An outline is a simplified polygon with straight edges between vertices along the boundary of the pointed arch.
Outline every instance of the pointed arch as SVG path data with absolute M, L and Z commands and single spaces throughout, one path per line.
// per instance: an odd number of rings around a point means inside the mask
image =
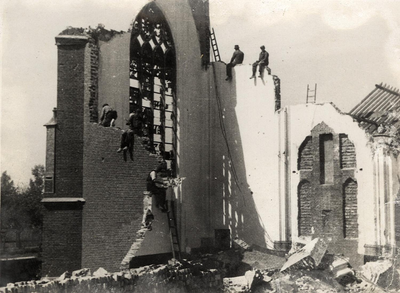
M 298 236 L 306 236 L 311 235 L 312 219 L 312 188 L 310 182 L 306 180 L 302 180 L 298 186 Z
M 313 162 L 312 143 L 312 138 L 311 136 L 307 136 L 302 143 L 298 151 L 298 170 L 312 170 L 313 166 Z
M 344 238 L 358 238 L 358 206 L 357 202 L 358 186 L 356 181 L 352 178 L 348 178 L 343 185 L 343 232 Z
M 174 172 L 176 153 L 176 128 L 177 120 L 170 117 L 177 117 L 177 103 L 175 95 L 176 65 L 174 43 L 170 28 L 164 14 L 154 1 L 143 7 L 137 16 L 132 26 L 130 55 L 131 77 L 130 89 L 131 97 L 131 111 L 134 109 L 140 109 L 142 113 L 144 125 L 141 133 L 148 138 L 148 150 L 155 153 L 159 153 L 167 162 Z

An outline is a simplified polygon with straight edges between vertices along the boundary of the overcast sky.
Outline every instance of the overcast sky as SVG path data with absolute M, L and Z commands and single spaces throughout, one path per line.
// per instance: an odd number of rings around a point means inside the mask
M 211 25 L 215 30 L 222 59 L 228 62 L 233 52 L 234 45 L 238 43 L 245 54 L 244 63 L 253 63 L 257 58 L 262 44 L 270 54 L 270 65 L 273 74 L 278 75 L 281 80 L 282 105 L 305 103 L 307 84 L 318 84 L 317 102 L 334 102 L 342 111 L 348 111 L 372 90 L 375 84 L 383 82 L 396 88 L 400 88 L 400 0 L 356 0 L 315 1 L 299 0 L 251 0 L 210 0 Z M 52 116 L 52 109 L 56 106 L 57 50 L 54 37 L 68 26 L 79 27 L 96 27 L 100 22 L 108 29 L 125 31 L 147 0 L 71 0 L 67 1 L 51 0 L 3 0 L 1 20 L 2 67 L 1 99 L 1 171 L 7 170 L 16 184 L 27 184 L 31 175 L 31 168 L 36 164 L 45 164 L 45 125 Z

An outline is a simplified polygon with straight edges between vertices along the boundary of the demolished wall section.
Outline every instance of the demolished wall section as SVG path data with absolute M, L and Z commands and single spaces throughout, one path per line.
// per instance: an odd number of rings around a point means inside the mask
M 157 156 L 151 155 L 142 145 L 140 137 L 135 136 L 135 141 L 133 155 L 133 161 L 128 157 L 126 162 L 123 158 L 123 154 L 116 152 L 120 145 L 120 139 L 122 131 L 116 128 L 105 128 L 88 122 L 85 126 L 84 188 L 84 195 L 86 202 L 83 212 L 83 231 L 82 266 L 90 268 L 102 266 L 108 270 L 118 270 L 122 260 L 137 237 L 136 233 L 141 227 L 143 212 L 143 193 L 146 189 L 146 181 L 148 173 L 159 165 Z M 152 253 L 158 253 L 158 244 L 163 244 L 155 242 Z

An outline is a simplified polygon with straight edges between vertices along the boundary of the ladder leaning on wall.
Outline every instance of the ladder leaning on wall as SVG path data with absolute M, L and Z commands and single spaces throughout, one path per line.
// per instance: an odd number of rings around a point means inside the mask
M 216 38 L 215 33 L 213 27 L 211 32 L 210 30 L 210 36 L 211 46 L 214 54 L 214 58 L 216 62 L 220 62 L 221 60 L 218 47 Z
M 177 222 L 175 216 L 175 210 L 174 203 L 175 202 L 171 201 L 170 202 L 169 208 L 167 212 L 168 223 L 170 235 L 171 246 L 172 250 L 173 258 L 180 260 L 181 258 L 181 250 L 179 241 L 178 234 Z
M 317 84 L 316 83 L 313 91 L 309 86 L 309 84 L 307 84 L 307 92 L 306 103 L 316 103 L 317 86 Z

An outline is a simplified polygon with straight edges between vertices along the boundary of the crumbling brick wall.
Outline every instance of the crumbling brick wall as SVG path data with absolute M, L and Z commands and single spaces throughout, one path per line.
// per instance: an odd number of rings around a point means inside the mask
M 114 128 L 105 128 L 88 122 L 85 126 L 85 143 L 84 172 L 83 176 L 84 184 L 84 197 L 86 201 L 83 212 L 83 234 L 82 267 L 94 268 L 102 266 L 108 270 L 118 270 L 121 262 L 130 248 L 136 237 L 136 232 L 140 229 L 143 215 L 143 193 L 146 189 L 146 181 L 148 173 L 158 165 L 158 158 L 147 151 L 141 143 L 141 139 L 136 136 L 133 155 L 134 161 L 127 156 L 127 162 L 123 158 L 123 154 L 116 152 L 120 145 L 121 130 Z
M 355 168 L 356 166 L 356 162 L 355 149 L 354 145 L 349 139 L 347 135 L 341 133 L 340 138 L 340 150 L 341 168 Z

